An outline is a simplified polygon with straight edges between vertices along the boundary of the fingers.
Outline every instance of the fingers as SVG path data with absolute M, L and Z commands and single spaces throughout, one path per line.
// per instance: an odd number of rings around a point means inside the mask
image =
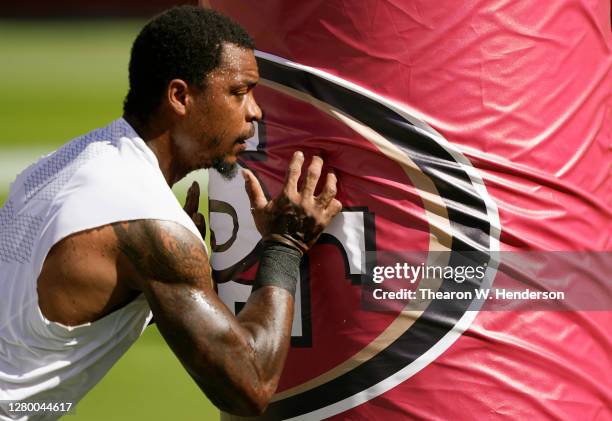
M 206 225 L 205 219 L 203 215 L 203 214 L 199 213 L 194 214 L 192 218 L 193 221 L 199 229 L 201 227 L 205 229 Z
M 327 208 L 327 210 L 331 216 L 332 217 L 336 215 L 341 211 L 343 207 L 340 201 L 334 198 L 335 199 L 332 199 Z
M 252 209 L 261 209 L 266 206 L 268 202 L 266 198 L 262 188 L 259 182 L 252 172 L 248 170 L 243 170 L 242 173 L 245 180 L 245 188 L 249 197 L 250 203 Z
M 184 211 L 190 216 L 198 212 L 200 192 L 199 184 L 195 180 L 188 190 L 186 200 L 184 207 Z
M 202 214 L 198 212 L 198 213 L 193 214 L 192 219 L 198 230 L 202 236 L 202 238 L 205 238 L 206 234 L 206 222 L 204 217 L 203 214 Z
M 188 190 L 184 207 L 184 211 L 188 214 L 196 226 L 203 238 L 205 238 L 206 232 L 206 225 L 204 216 L 200 213 L 198 211 L 200 195 L 200 190 L 199 185 L 195 180 Z
M 336 183 L 337 185 L 337 178 L 332 172 L 328 173 L 326 178 L 326 182 L 321 192 L 317 198 L 316 198 L 319 203 L 322 207 L 326 208 L 334 198 L 337 192 Z
M 285 178 L 284 187 L 284 191 L 287 196 L 295 196 L 297 193 L 297 184 L 301 174 L 301 170 L 304 160 L 304 154 L 300 151 L 296 151 L 293 155 L 288 167 Z
M 311 163 L 307 171 L 306 179 L 305 179 L 302 191 L 302 195 L 308 197 L 313 195 L 320 177 L 323 161 L 319 156 L 313 156 Z

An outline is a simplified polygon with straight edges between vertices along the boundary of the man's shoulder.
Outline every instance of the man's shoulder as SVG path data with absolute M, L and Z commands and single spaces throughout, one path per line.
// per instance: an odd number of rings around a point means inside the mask
M 93 131 L 65 145 L 67 151 L 59 155 L 80 155 L 75 159 L 82 162 L 75 163 L 76 168 L 71 176 L 71 188 L 67 190 L 66 194 L 86 197 L 94 203 L 111 203 L 115 206 L 120 206 L 130 203 L 134 206 L 148 206 L 155 202 L 170 202 L 174 207 L 175 203 L 173 195 L 163 176 L 153 153 L 124 119 L 119 119 L 107 126 Z
M 121 158 L 119 148 L 122 137 L 134 135 L 133 129 L 120 120 L 116 120 L 104 127 L 96 129 L 73 139 L 54 151 L 40 158 L 20 173 L 11 188 L 18 191 L 23 190 L 26 200 L 39 199 L 50 201 L 71 179 L 73 175 L 83 167 L 96 168 L 106 165 L 121 167 Z M 90 175 L 94 177 L 97 173 L 94 170 Z
M 182 208 L 164 178 L 152 153 L 141 138 L 137 138 L 130 126 L 119 121 L 83 137 L 65 146 L 69 149 L 81 151 L 81 155 L 71 170 L 58 175 L 53 182 L 64 184 L 53 189 L 53 203 L 50 214 L 53 224 L 53 243 L 73 233 L 115 223 L 120 221 L 146 219 L 157 220 L 170 220 L 188 224 Z

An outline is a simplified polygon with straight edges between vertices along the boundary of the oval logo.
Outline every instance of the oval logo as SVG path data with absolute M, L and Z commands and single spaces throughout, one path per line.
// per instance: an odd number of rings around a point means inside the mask
M 303 150 L 307 159 L 316 153 L 325 160 L 325 171 L 334 171 L 338 179 L 338 197 L 344 206 L 343 211 L 326 230 L 319 242 L 303 260 L 292 334 L 292 345 L 278 391 L 263 419 L 305 417 L 318 419 L 332 416 L 378 396 L 414 375 L 448 348 L 473 321 L 482 303 L 476 299 L 461 301 L 450 307 L 436 300 L 419 307 L 406 307 L 384 311 L 369 311 L 363 307 L 362 293 L 373 268 L 391 254 L 409 251 L 421 252 L 426 262 L 434 252 L 446 251 L 444 265 L 455 266 L 462 264 L 462 252 L 469 252 L 488 270 L 479 287 L 489 288 L 497 270 L 490 254 L 499 250 L 500 223 L 497 209 L 477 171 L 461 152 L 407 108 L 336 76 L 261 52 L 256 52 L 261 79 L 256 96 L 265 114 L 239 163 L 254 172 L 269 196 L 277 194 L 281 187 L 286 167 L 293 150 Z M 249 295 L 256 268 L 260 237 L 251 219 L 248 200 L 241 177 L 227 181 L 211 170 L 209 191 L 213 253 L 211 261 L 220 297 L 233 311 L 238 312 Z M 459 290 L 468 287 L 457 282 L 440 280 L 418 285 L 442 292 Z

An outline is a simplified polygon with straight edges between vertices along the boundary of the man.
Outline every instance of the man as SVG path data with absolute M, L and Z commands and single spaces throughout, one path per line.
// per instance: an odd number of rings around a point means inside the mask
M 200 188 L 194 184 L 189 191 L 184 213 L 169 187 L 195 169 L 213 167 L 230 178 L 235 175 L 237 158 L 262 114 L 252 94 L 259 77 L 251 39 L 241 27 L 215 12 L 193 7 L 178 7 L 165 12 L 146 25 L 134 43 L 130 64 L 130 89 L 124 105 L 124 118 L 74 140 L 19 174 L 0 213 L 0 397 L 0 419 L 34 419 L 60 416 L 36 405 L 18 406 L 14 403 L 75 403 L 87 393 L 139 336 L 152 317 L 175 354 L 206 395 L 224 411 L 244 415 L 262 413 L 275 390 L 287 352 L 300 259 L 342 206 L 335 198 L 336 176 L 328 174 L 319 194 L 315 195 L 323 161 L 314 157 L 300 188 L 298 184 L 304 157 L 296 151 L 289 166 L 282 194 L 269 202 L 253 173 L 243 173 L 253 216 L 265 242 L 253 293 L 237 318 L 220 301 L 212 287 L 208 257 L 203 238 L 203 219 L 197 209 Z

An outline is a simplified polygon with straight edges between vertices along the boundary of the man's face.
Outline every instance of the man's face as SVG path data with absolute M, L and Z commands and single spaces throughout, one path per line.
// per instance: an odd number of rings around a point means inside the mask
M 235 174 L 237 155 L 246 148 L 245 140 L 254 135 L 254 123 L 261 118 L 261 110 L 254 99 L 253 90 L 259 79 L 257 64 L 252 50 L 225 43 L 222 51 L 220 65 L 208 74 L 205 80 L 205 89 L 193 95 L 193 106 L 189 108 L 186 121 L 188 135 L 178 145 L 182 160 L 190 170 L 213 167 L 228 178 Z

